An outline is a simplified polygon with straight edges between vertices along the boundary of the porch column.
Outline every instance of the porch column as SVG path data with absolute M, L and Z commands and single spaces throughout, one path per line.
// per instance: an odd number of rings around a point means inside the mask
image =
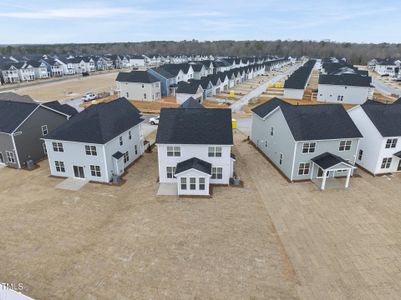
M 312 162 L 310 176 L 310 180 L 314 179 L 313 178 L 313 177 L 315 166 L 314 162 Z
M 323 178 L 321 188 L 321 190 L 324 190 L 325 188 L 327 176 L 327 174 L 326 170 L 323 170 Z
M 352 169 L 351 168 L 348 170 L 347 177 L 345 185 L 345 188 L 348 188 L 349 187 L 349 183 Z

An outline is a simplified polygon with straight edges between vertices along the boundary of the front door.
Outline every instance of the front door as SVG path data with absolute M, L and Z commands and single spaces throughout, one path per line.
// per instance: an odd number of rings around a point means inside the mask
M 401 158 L 398 165 L 397 171 L 401 171 Z M 1 161 L 0 160 L 0 162 L 1 162 Z
M 73 166 L 74 172 L 74 177 L 77 178 L 85 178 L 84 171 L 83 167 L 77 166 Z
M 319 167 L 317 175 L 317 178 L 323 178 L 323 174 L 324 174 L 323 170 Z M 326 176 L 328 178 L 330 174 L 330 171 L 327 171 Z

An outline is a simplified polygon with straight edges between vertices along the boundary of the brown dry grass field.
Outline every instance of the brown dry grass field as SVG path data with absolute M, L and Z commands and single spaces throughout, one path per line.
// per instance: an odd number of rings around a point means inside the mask
M 100 93 L 103 92 L 112 92 L 116 87 L 115 80 L 119 71 L 113 72 L 102 74 L 93 75 L 86 77 L 82 77 L 56 82 L 50 82 L 32 86 L 19 88 L 15 91 L 21 95 L 30 95 L 33 99 L 45 102 L 47 101 L 60 100 L 79 98 L 84 94 L 88 92 Z
M 360 178 L 352 178 L 350 189 L 320 191 L 310 182 L 290 184 L 245 140 L 243 134 L 235 133 L 236 172 L 245 183 L 244 188 L 214 187 L 212 199 L 197 198 L 157 197 L 157 153 L 146 154 L 130 168 L 125 178 L 127 182 L 121 188 L 90 183 L 78 192 L 61 191 L 54 188 L 62 179 L 49 177 L 47 161 L 43 161 L 40 168 L 30 172 L 6 168 L 0 169 L 0 227 L 4 229 L 0 233 L 0 277 L 3 282 L 23 282 L 24 293 L 37 299 L 396 299 L 401 295 L 401 200 L 401 176 L 374 177 L 362 172 Z

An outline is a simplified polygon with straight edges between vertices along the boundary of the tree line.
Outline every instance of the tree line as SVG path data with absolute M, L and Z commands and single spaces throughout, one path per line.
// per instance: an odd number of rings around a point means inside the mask
M 344 57 L 354 64 L 365 64 L 372 58 L 401 57 L 401 44 L 392 44 L 388 43 L 374 44 L 342 43 L 327 41 L 290 41 L 286 40 L 266 41 L 203 41 L 192 40 L 188 41 L 160 41 L 138 42 L 106 43 L 66 44 L 10 45 L 4 45 L 0 46 L 0 55 L 52 54 L 91 55 L 117 54 L 178 55 L 187 55 L 191 54 L 200 55 L 229 56 L 261 56 L 269 54 L 283 56 L 294 56 L 292 57 L 308 56 L 318 58 L 334 56 L 340 58 Z

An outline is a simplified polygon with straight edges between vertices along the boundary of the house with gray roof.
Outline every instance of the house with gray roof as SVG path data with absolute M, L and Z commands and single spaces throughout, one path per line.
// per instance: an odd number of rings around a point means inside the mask
M 153 75 L 147 71 L 133 71 L 129 72 L 120 72 L 116 79 L 118 89 L 120 96 L 126 97 L 128 99 L 147 101 L 156 101 L 161 99 L 161 84 L 158 78 Z
M 170 186 L 177 191 L 177 195 L 189 195 L 210 196 L 210 184 L 221 184 L 228 185 L 230 180 L 234 173 L 234 157 L 230 154 L 233 143 L 231 109 L 210 109 L 190 107 L 186 108 L 179 108 L 162 108 L 157 132 L 156 143 L 158 151 L 159 177 L 160 184 Z M 185 102 L 183 106 L 192 106 L 197 100 L 189 100 L 192 104 Z
M 129 166 L 144 153 L 144 139 L 141 125 L 143 120 L 138 109 L 125 98 L 120 98 L 111 102 L 92 105 L 80 113 L 75 115 L 67 122 L 43 138 L 47 147 L 50 171 L 53 176 L 77 178 L 106 183 L 118 180 Z
M 329 181 L 341 177 L 345 177 L 345 188 L 349 186 L 350 177 L 353 175 L 358 147 L 362 135 L 342 105 L 337 104 L 315 105 L 292 105 L 278 98 L 274 98 L 256 107 L 252 111 L 251 141 L 280 171 L 289 181 L 311 180 L 318 184 L 323 191 Z
M 45 137 L 57 128 L 67 122 L 72 114 L 61 111 L 54 107 L 48 106 L 31 101 L 24 101 L 0 100 L 0 163 L 15 168 L 28 168 L 39 161 L 46 157 L 47 151 L 45 146 L 41 138 Z
M 392 104 L 384 104 L 370 100 L 359 106 L 351 108 L 348 112 L 353 121 L 364 137 L 360 141 L 356 163 L 363 168 L 372 174 L 377 175 L 390 173 L 401 172 L 401 108 L 401 98 Z
M 194 81 L 186 82 L 180 82 L 176 90 L 176 99 L 178 104 L 181 104 L 191 97 L 197 100 L 201 103 L 203 102 L 204 98 L 204 90 L 199 80 L 192 80 Z

